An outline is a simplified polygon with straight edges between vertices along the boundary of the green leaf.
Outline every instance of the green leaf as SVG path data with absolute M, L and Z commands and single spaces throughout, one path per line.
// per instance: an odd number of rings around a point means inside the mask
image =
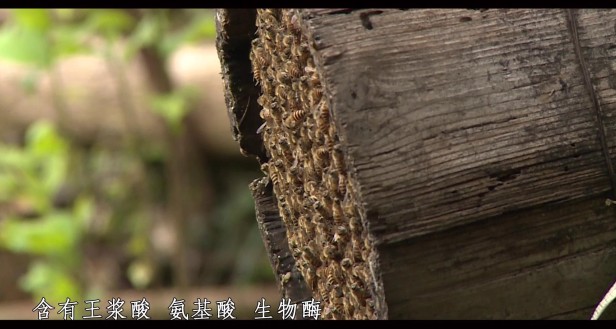
M 136 52 L 143 47 L 152 45 L 156 43 L 163 33 L 162 23 L 160 19 L 152 14 L 147 14 L 138 23 L 134 31 L 128 39 L 128 45 L 126 51 L 126 57 L 129 58 L 133 57 Z
M 47 37 L 43 32 L 31 29 L 27 29 L 14 25 L 10 25 L 0 29 L 0 59 L 18 62 L 40 68 L 48 68 L 52 62 L 50 47 Z
M 21 168 L 28 168 L 31 164 L 31 160 L 26 153 L 21 150 L 14 147 L 11 147 L 0 145 L 0 169 L 10 170 Z
M 80 196 L 75 202 L 73 209 L 73 216 L 78 222 L 81 228 L 85 227 L 89 222 L 91 220 L 94 208 L 94 203 L 92 199 L 84 196 Z
M 51 26 L 51 20 L 50 13 L 48 9 L 14 9 L 11 11 L 16 21 L 19 25 L 29 29 L 41 32 L 47 31 Z
M 53 28 L 52 32 L 54 43 L 54 56 L 61 57 L 84 53 L 88 53 L 92 51 L 91 47 L 86 43 L 86 31 L 77 26 L 66 25 L 60 25 Z
M 27 148 L 28 152 L 36 156 L 41 156 L 66 155 L 68 150 L 68 144 L 57 132 L 53 124 L 47 121 L 38 121 L 30 126 L 26 134 Z
M 21 278 L 19 282 L 20 286 L 26 291 L 31 292 L 34 297 L 38 302 L 40 298 L 45 297 L 46 301 L 57 308 L 58 302 L 65 302 L 67 297 L 73 300 L 79 301 L 81 293 L 76 279 L 65 269 L 61 267 L 48 262 L 38 261 L 31 265 L 26 275 Z
M 188 42 L 192 42 L 199 41 L 202 39 L 214 39 L 216 36 L 216 32 L 215 19 L 213 15 L 209 16 L 195 18 L 191 23 L 186 29 L 185 36 L 185 40 Z
M 193 95 L 192 90 L 186 89 L 182 89 L 169 94 L 155 96 L 152 101 L 152 107 L 155 112 L 156 113 L 162 116 L 174 132 L 178 132 L 180 130 L 182 121 L 185 116 L 190 110 L 190 97 Z
M 32 125 L 28 130 L 26 136 L 27 144 L 26 151 L 37 163 L 38 170 L 33 173 L 38 179 L 43 189 L 41 197 L 45 197 L 44 193 L 53 193 L 62 183 L 66 177 L 68 169 L 68 144 L 57 132 L 54 126 L 50 122 L 40 121 Z
M 114 39 L 121 35 L 124 32 L 129 30 L 134 25 L 134 19 L 122 10 L 114 9 L 91 9 L 89 12 L 89 16 L 85 24 L 85 28 L 101 34 L 107 38 Z
M 69 213 L 61 212 L 57 212 L 35 221 L 24 221 L 14 218 L 8 218 L 0 224 L 0 244 L 11 251 L 35 254 L 40 255 L 60 255 L 72 253 L 77 246 L 79 238 L 80 227 L 75 222 Z
M 59 17 L 62 20 L 67 21 L 73 19 L 76 15 L 78 9 L 72 8 L 55 8 L 53 9 L 58 18 Z
M 187 26 L 177 33 L 169 34 L 162 40 L 161 47 L 162 52 L 165 56 L 169 56 L 183 44 L 188 43 L 192 43 L 200 41 L 204 39 L 213 39 L 216 35 L 216 30 L 214 18 L 209 16 L 201 17 L 194 18 L 189 22 Z

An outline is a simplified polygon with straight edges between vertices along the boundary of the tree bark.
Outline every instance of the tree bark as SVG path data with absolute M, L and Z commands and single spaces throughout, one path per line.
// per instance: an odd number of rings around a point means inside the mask
M 356 198 L 364 228 L 368 231 L 376 255 L 371 265 L 374 281 L 378 318 L 505 319 L 587 318 L 616 277 L 616 225 L 613 207 L 606 206 L 605 198 L 614 198 L 615 180 L 613 167 L 616 153 L 616 76 L 614 64 L 616 53 L 616 14 L 613 10 L 513 9 L 466 10 L 462 9 L 304 9 L 298 11 L 302 32 L 313 42 L 311 53 L 318 71 Z M 218 45 L 226 85 L 227 103 L 234 128 L 241 133 L 240 117 L 248 118 L 256 128 L 261 125 L 256 101 L 260 91 L 251 87 L 251 68 L 235 63 L 249 60 Z M 254 13 L 221 9 L 218 19 L 236 16 L 219 27 L 219 39 L 249 47 L 251 38 L 234 39 L 231 31 L 254 21 Z M 264 159 L 257 146 L 243 147 L 246 152 Z

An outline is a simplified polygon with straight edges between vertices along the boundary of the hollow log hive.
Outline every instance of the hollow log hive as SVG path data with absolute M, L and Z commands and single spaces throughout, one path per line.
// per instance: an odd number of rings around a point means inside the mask
M 258 223 L 283 295 L 296 303 L 312 298 L 321 301 L 323 319 L 452 318 L 586 318 L 616 275 L 616 226 L 613 209 L 604 205 L 616 187 L 612 163 L 616 149 L 616 65 L 616 12 L 604 10 L 286 9 L 223 9 L 217 12 L 218 46 L 232 131 L 244 154 L 257 157 L 265 177 L 251 184 L 256 206 Z

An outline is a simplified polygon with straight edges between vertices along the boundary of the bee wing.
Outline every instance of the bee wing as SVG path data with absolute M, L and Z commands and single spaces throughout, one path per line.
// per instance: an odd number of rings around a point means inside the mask
M 256 132 L 257 134 L 261 134 L 261 133 L 265 127 L 266 125 L 265 121 L 257 130 Z

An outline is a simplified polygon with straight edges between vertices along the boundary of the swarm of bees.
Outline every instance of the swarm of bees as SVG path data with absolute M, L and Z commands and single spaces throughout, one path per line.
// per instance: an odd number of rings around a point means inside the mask
M 255 81 L 262 88 L 258 102 L 262 108 L 260 114 L 264 122 L 259 130 L 270 161 L 260 168 L 271 180 L 281 216 L 287 229 L 289 244 L 300 271 L 316 298 L 321 300 L 324 319 L 375 319 L 372 286 L 375 280 L 369 270 L 368 263 L 373 248 L 361 223 L 352 187 L 347 176 L 343 155 L 319 74 L 310 52 L 310 40 L 302 32 L 297 11 L 293 9 L 257 9 L 257 37 L 253 40 L 250 57 Z

